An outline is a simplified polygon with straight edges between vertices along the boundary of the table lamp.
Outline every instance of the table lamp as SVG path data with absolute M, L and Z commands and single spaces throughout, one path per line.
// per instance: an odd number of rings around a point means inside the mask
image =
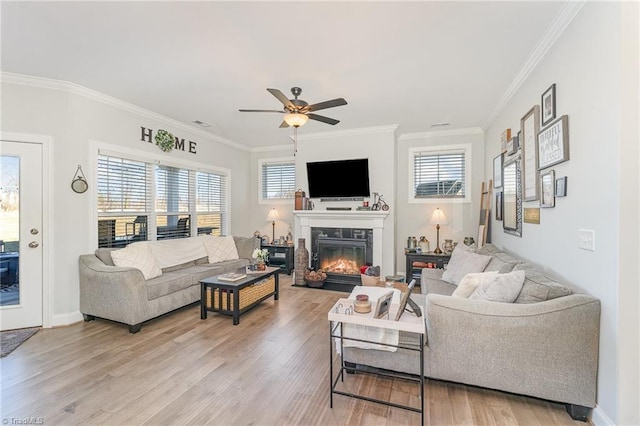
M 275 221 L 279 219 L 279 215 L 277 210 L 273 207 L 269 212 L 266 218 L 267 221 L 271 221 L 272 223 L 272 239 L 271 243 L 273 244 L 275 241 Z
M 433 213 L 429 224 L 436 225 L 437 233 L 437 238 L 436 247 L 434 251 L 435 254 L 442 254 L 442 250 L 440 249 L 439 236 L 440 224 L 446 225 L 448 222 L 446 217 L 442 211 L 438 207 Z

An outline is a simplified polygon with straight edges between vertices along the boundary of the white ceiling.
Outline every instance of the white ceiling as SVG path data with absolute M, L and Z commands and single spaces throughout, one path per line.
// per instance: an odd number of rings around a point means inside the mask
M 293 130 L 278 128 L 282 118 L 279 114 L 238 112 L 238 108 L 281 109 L 283 105 L 264 89 L 277 88 L 291 98 L 290 87 L 302 87 L 302 98 L 311 104 L 343 96 L 349 104 L 317 113 L 340 120 L 336 127 L 310 120 L 299 132 L 310 133 L 397 124 L 401 133 L 430 131 L 433 123 L 450 122 L 451 126 L 435 130 L 484 127 L 564 6 L 564 2 L 301 2 L 1 2 L 2 71 L 69 81 L 186 123 L 201 120 L 211 125 L 206 131 L 251 148 L 288 144 Z

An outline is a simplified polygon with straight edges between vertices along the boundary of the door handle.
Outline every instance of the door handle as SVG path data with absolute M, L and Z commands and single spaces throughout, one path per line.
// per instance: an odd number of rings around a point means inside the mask
M 28 244 L 28 246 L 31 248 L 37 248 L 39 245 L 39 243 L 35 241 L 33 241 Z

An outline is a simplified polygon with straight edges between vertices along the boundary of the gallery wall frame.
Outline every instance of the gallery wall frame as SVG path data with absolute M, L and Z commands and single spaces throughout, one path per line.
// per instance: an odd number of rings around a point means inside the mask
M 540 208 L 550 208 L 555 207 L 555 170 L 550 170 L 540 174 L 540 179 L 541 183 L 540 184 L 541 191 Z
M 494 188 L 498 188 L 502 187 L 502 177 L 503 157 L 502 153 L 494 158 L 493 165 L 493 184 Z
M 503 195 L 502 191 L 498 191 L 500 192 L 496 192 L 495 211 L 495 218 L 498 222 L 503 220 Z
M 541 170 L 546 168 L 563 162 L 569 160 L 569 130 L 568 115 L 564 115 L 554 121 L 538 133 L 537 141 L 538 163 L 538 169 Z
M 562 177 L 556 178 L 555 187 L 555 196 L 558 197 L 565 197 L 567 194 L 567 176 Z
M 522 189 L 524 201 L 534 201 L 539 199 L 539 178 L 538 153 L 536 141 L 539 132 L 540 114 L 540 109 L 538 105 L 534 105 L 521 119 L 520 143 L 522 156 Z
M 550 122 L 556 118 L 556 86 L 554 82 L 541 96 L 541 105 L 542 111 L 541 118 L 543 127 L 550 123 Z

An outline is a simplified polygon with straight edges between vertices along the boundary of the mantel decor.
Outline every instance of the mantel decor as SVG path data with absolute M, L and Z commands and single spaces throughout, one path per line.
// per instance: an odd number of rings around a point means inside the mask
M 569 160 L 569 140 L 568 119 L 568 115 L 563 115 L 552 123 L 538 134 L 538 147 L 539 169 L 540 170 L 565 161 Z
M 522 189 L 524 201 L 533 201 L 539 199 L 539 189 L 538 158 L 536 140 L 539 130 L 539 111 L 540 107 L 536 105 L 524 115 L 521 120 L 521 138 L 520 143 L 522 154 Z

